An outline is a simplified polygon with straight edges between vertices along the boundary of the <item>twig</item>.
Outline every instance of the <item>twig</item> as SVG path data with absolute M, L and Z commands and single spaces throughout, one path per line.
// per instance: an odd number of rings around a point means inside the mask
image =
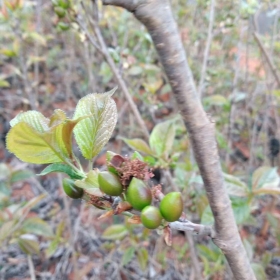
M 276 82 L 277 80 L 278 87 L 280 87 L 280 77 L 274 64 L 271 57 L 270 56 L 264 47 L 257 33 L 255 31 L 253 34 L 256 41 L 260 49 L 264 55 L 265 58 L 271 70 L 273 75 L 274 75 Z
M 194 233 L 192 234 L 208 236 L 212 238 L 216 237 L 215 236 L 215 233 L 213 227 L 200 224 L 196 224 L 191 222 L 187 220 L 182 220 L 184 221 L 178 221 L 172 222 L 169 224 L 170 228 L 181 231 L 190 232 Z
M 29 254 L 27 254 L 28 263 L 31 279 L 32 280 L 36 280 L 35 270 L 34 265 L 32 260 L 32 256 Z
M 213 28 L 215 16 L 215 0 L 211 0 L 211 3 L 209 17 L 209 22 L 207 39 L 206 46 L 205 46 L 203 62 L 202 66 L 201 75 L 199 83 L 198 91 L 198 95 L 201 99 L 203 97 L 204 81 L 206 73 L 207 68 L 207 64 L 209 55 L 210 48 L 213 36 Z
M 201 270 L 197 254 L 193 237 L 189 231 L 187 231 L 186 234 L 187 239 L 189 246 L 191 260 L 193 265 L 193 269 L 194 279 L 200 280 L 202 275 L 201 274 Z
M 98 42 L 98 45 L 90 33 L 85 25 L 80 25 L 84 31 L 95 48 L 97 45 L 99 50 L 103 55 L 111 69 L 117 81 L 117 82 L 125 96 L 126 100 L 127 100 L 132 111 L 137 121 L 143 132 L 146 139 L 149 139 L 149 132 L 139 112 L 137 107 L 132 98 L 127 86 L 120 73 L 116 65 L 110 55 L 106 44 L 98 24 L 97 20 L 95 19 L 90 18 L 89 20 L 92 26 Z M 96 5 L 95 1 L 92 1 L 95 9 L 97 11 L 97 5 Z M 78 19 L 77 22 L 80 24 L 81 22 L 82 21 Z M 98 14 L 96 11 L 95 15 L 96 14 Z

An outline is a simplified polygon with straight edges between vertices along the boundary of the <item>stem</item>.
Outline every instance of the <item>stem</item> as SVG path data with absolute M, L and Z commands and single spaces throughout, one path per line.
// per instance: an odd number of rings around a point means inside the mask
M 32 256 L 29 254 L 27 254 L 28 263 L 31 279 L 32 280 L 36 280 L 35 270 L 34 265 L 32 260 Z

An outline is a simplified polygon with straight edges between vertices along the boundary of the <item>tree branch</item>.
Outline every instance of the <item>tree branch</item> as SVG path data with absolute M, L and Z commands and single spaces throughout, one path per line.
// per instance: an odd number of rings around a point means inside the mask
M 133 12 L 136 18 L 146 26 L 152 38 L 170 83 L 180 111 L 191 140 L 193 151 L 203 179 L 210 206 L 212 210 L 215 220 L 215 229 L 216 235 L 213 239 L 214 243 L 223 251 L 234 275 L 235 279 L 256 279 L 252 270 L 245 250 L 238 232 L 231 206 L 231 202 L 226 191 L 215 138 L 215 126 L 207 116 L 200 101 L 195 85 L 192 73 L 188 64 L 186 56 L 168 0 L 147 0 L 137 1 L 103 0 L 103 4 L 110 4 L 123 7 Z

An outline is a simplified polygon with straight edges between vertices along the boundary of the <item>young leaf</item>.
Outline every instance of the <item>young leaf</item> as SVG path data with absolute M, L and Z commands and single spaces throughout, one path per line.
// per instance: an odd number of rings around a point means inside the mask
M 154 153 L 149 146 L 144 140 L 136 138 L 134 139 L 121 138 L 128 146 L 137 151 L 142 152 L 149 155 L 153 155 Z
M 104 146 L 109 140 L 116 124 L 117 118 L 117 112 L 116 105 L 114 101 L 111 97 L 114 92 L 116 88 L 111 91 L 103 94 L 90 94 L 81 99 L 78 103 L 75 111 L 73 119 L 75 120 L 81 117 L 86 116 L 91 116 L 81 121 L 77 124 L 74 130 L 74 134 L 78 145 L 82 153 L 85 158 L 90 160 L 99 153 Z
M 22 112 L 18 114 L 15 118 L 10 121 L 11 128 L 12 127 L 13 127 L 19 123 L 23 122 L 27 124 L 35 130 L 36 132 L 43 133 L 49 129 L 49 119 L 45 118 L 40 112 L 34 111 L 28 111 L 26 112 Z
M 88 172 L 87 177 L 81 180 L 79 180 L 75 181 L 75 185 L 83 189 L 99 188 L 98 178 L 99 170 L 97 169 L 93 169 Z
M 121 266 L 124 266 L 128 264 L 133 258 L 135 254 L 135 248 L 131 246 L 132 247 L 127 248 L 122 257 L 121 264 Z
M 155 126 L 150 136 L 149 142 L 151 149 L 155 152 L 158 157 L 162 157 L 165 159 L 167 159 L 171 151 L 173 144 L 175 136 L 175 131 L 174 122 L 173 120 L 169 120 L 158 124 Z
M 69 166 L 65 164 L 61 163 L 55 163 L 48 166 L 39 174 L 36 174 L 40 176 L 46 175 L 52 172 L 61 172 L 66 174 L 72 179 L 80 179 L 84 178 L 85 175 L 80 172 L 81 173 L 79 173 Z
M 126 227 L 123 225 L 119 224 L 117 225 L 113 225 L 108 227 L 104 232 L 102 236 L 102 238 L 110 240 L 120 240 L 124 238 L 128 233 L 128 231 Z
M 53 235 L 52 229 L 51 228 L 48 223 L 47 223 L 38 217 L 32 217 L 27 219 L 22 223 L 21 230 L 25 233 L 29 233 L 42 236 L 48 237 L 52 237 Z

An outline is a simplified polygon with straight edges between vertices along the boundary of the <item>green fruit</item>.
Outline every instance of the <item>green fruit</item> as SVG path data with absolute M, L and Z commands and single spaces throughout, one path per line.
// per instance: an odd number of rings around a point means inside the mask
M 149 229 L 155 229 L 161 224 L 162 218 L 161 214 L 159 210 L 159 209 L 153 206 L 147 206 L 142 210 L 141 215 L 141 221 L 144 226 Z
M 69 0 L 57 0 L 58 5 L 63 8 L 66 9 L 68 9 L 70 7 L 70 3 Z
M 65 193 L 70 197 L 74 199 L 77 199 L 82 197 L 84 192 L 83 189 L 79 188 L 80 187 L 75 186 L 74 181 L 68 178 L 64 178 L 63 181 L 63 188 Z
M 63 18 L 64 17 L 66 13 L 65 9 L 62 8 L 58 6 L 54 8 L 55 13 L 56 13 L 59 18 Z
M 63 22 L 58 22 L 58 24 L 57 25 L 60 30 L 65 31 L 69 29 L 70 27 L 71 26 L 67 23 Z
M 182 197 L 180 192 L 172 192 L 170 193 L 169 193 L 161 200 L 160 205 L 160 210 L 161 214 L 166 221 L 170 222 L 177 221 L 180 217 L 182 213 L 183 209 L 183 202 Z
M 152 198 L 151 190 L 147 187 L 143 181 L 134 177 L 131 181 L 128 188 L 126 193 L 126 197 L 127 201 L 131 204 L 133 208 L 137 210 L 141 210 L 147 206 L 151 204 Z
M 123 188 L 119 179 L 116 175 L 112 173 L 107 171 L 103 171 L 98 174 L 98 181 L 100 190 L 107 194 L 111 196 L 118 196 L 122 194 Z

